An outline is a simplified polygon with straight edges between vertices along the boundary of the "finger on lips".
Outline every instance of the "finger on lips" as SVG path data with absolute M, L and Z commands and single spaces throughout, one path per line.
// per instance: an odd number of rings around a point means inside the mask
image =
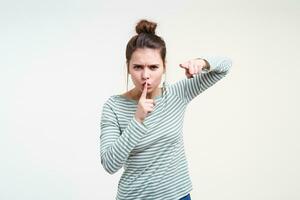
M 141 97 L 142 98 L 146 99 L 147 93 L 147 80 L 144 85 L 143 91 Z

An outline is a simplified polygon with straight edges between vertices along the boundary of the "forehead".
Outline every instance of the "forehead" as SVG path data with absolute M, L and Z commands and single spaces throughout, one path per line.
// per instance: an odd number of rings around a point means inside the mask
M 143 64 L 150 64 L 154 62 L 157 63 L 162 63 L 162 60 L 160 54 L 160 50 L 158 49 L 142 48 L 144 49 L 138 48 L 140 49 L 136 49 L 132 55 L 131 59 L 131 63 L 138 64 L 136 63 Z

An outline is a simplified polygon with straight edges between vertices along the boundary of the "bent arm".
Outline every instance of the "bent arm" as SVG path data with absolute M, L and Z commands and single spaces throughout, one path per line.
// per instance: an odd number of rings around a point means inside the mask
M 132 150 L 139 142 L 147 132 L 147 128 L 141 123 L 140 123 L 133 117 L 124 131 L 121 133 L 117 119 L 115 114 L 110 106 L 106 104 L 104 104 L 102 112 L 101 123 L 100 145 L 101 163 L 106 171 L 111 174 L 113 174 L 119 170 L 123 165 L 126 161 L 129 155 Z
M 210 67 L 209 71 L 204 71 L 194 75 L 192 78 L 186 78 L 182 80 L 181 80 L 174 84 L 173 89 L 177 94 L 186 104 L 188 103 L 197 96 L 220 80 L 227 75 L 232 65 L 232 63 L 231 59 L 226 57 L 220 56 L 202 56 L 204 57 L 200 57 L 200 59 L 204 59 L 208 63 Z

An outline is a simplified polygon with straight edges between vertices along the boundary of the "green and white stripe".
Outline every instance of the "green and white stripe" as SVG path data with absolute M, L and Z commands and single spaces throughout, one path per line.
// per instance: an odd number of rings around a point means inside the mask
M 210 71 L 204 73 L 200 73 L 189 79 L 185 78 L 172 84 L 166 84 L 165 92 L 162 95 L 155 98 L 156 104 L 154 109 L 145 119 L 143 123 L 136 121 L 134 117 L 138 102 L 134 100 L 130 100 L 120 95 L 111 95 L 104 104 L 102 110 L 101 123 L 100 146 L 101 164 L 108 173 L 113 174 L 123 167 L 124 169 L 118 185 L 118 189 L 116 197 L 117 200 L 174 200 L 179 199 L 188 194 L 192 189 L 192 184 L 189 173 L 184 147 L 182 128 L 183 128 L 184 113 L 189 102 L 201 93 L 221 79 L 228 73 L 232 63 L 230 59 L 226 57 L 213 56 L 201 57 L 208 61 L 211 67 Z

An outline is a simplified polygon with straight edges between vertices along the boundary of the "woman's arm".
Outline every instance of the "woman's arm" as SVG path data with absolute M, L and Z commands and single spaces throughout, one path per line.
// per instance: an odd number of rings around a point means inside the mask
M 117 119 L 116 115 L 111 108 L 106 102 L 103 107 L 101 121 L 100 149 L 101 159 L 101 163 L 106 171 L 111 174 L 113 174 L 119 170 L 123 165 L 127 159 L 131 151 L 139 142 L 147 132 L 147 127 L 140 123 L 133 117 L 124 131 L 121 133 Z
M 197 59 L 202 59 L 206 61 L 209 66 L 209 70 L 208 71 L 204 71 L 197 74 L 194 74 L 193 77 L 187 78 L 184 79 L 177 82 L 173 85 L 173 91 L 186 103 L 188 103 L 197 96 L 204 91 L 213 85 L 221 79 L 226 76 L 226 75 L 229 71 L 232 65 L 232 62 L 230 58 L 219 56 L 204 56 Z

